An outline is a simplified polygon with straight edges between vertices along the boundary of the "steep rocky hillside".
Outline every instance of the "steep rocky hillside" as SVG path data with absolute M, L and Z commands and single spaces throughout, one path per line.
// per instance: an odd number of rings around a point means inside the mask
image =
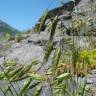
M 96 1 L 94 0 L 75 0 L 75 3 L 72 2 L 74 1 L 67 2 L 69 3 L 64 3 L 62 6 L 49 11 L 48 12 L 47 19 L 43 28 L 42 27 L 42 31 L 43 31 L 49 28 L 50 29 L 49 27 L 52 22 L 53 18 L 57 15 L 59 18 L 58 23 L 57 30 L 60 31 L 59 28 L 64 29 L 66 35 L 88 35 L 92 34 L 92 35 L 96 36 Z M 37 28 L 38 30 L 38 26 L 39 26 L 43 16 L 39 19 L 39 21 L 38 22 L 33 29 L 34 32 Z M 86 32 L 84 32 L 84 28 L 83 27 L 86 27 Z M 80 30 L 80 26 L 82 26 L 82 28 Z M 81 32 L 78 32 L 79 31 Z

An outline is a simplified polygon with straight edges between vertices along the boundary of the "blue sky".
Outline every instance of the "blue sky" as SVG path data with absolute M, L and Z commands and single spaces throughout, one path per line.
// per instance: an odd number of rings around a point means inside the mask
M 38 20 L 44 11 L 50 4 L 53 0 L 0 0 L 0 19 L 6 22 L 10 25 L 14 27 L 15 28 L 19 29 L 20 30 L 27 30 L 27 29 L 32 27 Z M 53 4 L 50 6 L 50 10 L 51 9 L 53 8 L 61 5 L 60 0 L 54 0 Z M 69 0 L 64 0 L 64 2 L 65 2 Z

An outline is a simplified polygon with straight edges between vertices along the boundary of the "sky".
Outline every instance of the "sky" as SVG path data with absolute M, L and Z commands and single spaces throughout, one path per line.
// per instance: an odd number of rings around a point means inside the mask
M 33 27 L 31 26 L 34 26 L 40 17 L 43 13 L 48 7 L 49 6 L 50 6 L 49 9 L 52 9 L 61 5 L 60 0 L 0 0 L 0 19 L 6 22 L 13 27 L 21 31 L 27 30 L 28 29 Z M 64 0 L 62 1 L 66 2 L 69 0 Z

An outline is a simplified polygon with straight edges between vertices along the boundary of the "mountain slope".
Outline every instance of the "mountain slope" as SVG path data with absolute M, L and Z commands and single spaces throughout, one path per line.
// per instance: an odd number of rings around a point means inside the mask
M 13 35 L 17 33 L 18 32 L 20 32 L 16 29 L 15 29 L 9 25 L 5 22 L 1 20 L 0 21 L 0 35 L 1 35 L 7 32 L 8 33 L 13 34 Z

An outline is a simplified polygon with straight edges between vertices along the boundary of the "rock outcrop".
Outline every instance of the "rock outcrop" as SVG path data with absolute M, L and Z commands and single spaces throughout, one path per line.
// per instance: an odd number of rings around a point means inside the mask
M 74 5 L 73 1 L 71 1 L 67 3 L 63 4 L 63 6 L 53 9 L 48 11 L 48 14 L 47 19 L 44 26 L 43 25 L 42 31 L 46 31 L 50 25 L 50 21 L 52 23 L 53 18 L 54 18 L 57 14 L 59 18 L 58 22 L 58 26 L 59 26 L 66 29 L 65 32 L 66 30 L 66 35 L 70 36 L 75 35 L 75 36 L 78 35 L 84 36 L 85 35 L 90 35 L 92 32 L 92 35 L 96 36 L 96 1 L 94 0 L 90 1 L 92 0 L 75 0 L 75 4 Z M 84 24 L 85 22 L 86 24 L 85 23 L 83 27 L 83 23 L 82 25 L 82 29 L 79 30 L 82 32 L 78 32 L 78 29 L 74 28 L 71 27 L 75 26 L 75 28 L 78 24 L 78 23 L 77 21 L 77 24 L 73 24 L 74 20 L 75 22 L 76 16 L 78 16 L 79 17 L 78 22 L 79 21 L 82 20 Z M 38 29 L 38 25 L 39 26 L 42 19 L 41 17 L 38 22 L 33 29 L 33 30 Z M 86 28 L 86 32 L 84 34 L 84 26 Z M 92 26 L 92 22 L 94 22 L 93 24 Z
M 67 11 L 72 12 L 75 6 L 78 5 L 81 0 L 73 0 L 75 1 L 75 5 L 73 1 L 68 1 L 70 2 L 65 3 L 60 7 L 53 9 L 48 12 L 48 18 L 51 18 L 57 16 L 55 15 L 61 16 L 59 15 L 65 14 L 63 13 Z

